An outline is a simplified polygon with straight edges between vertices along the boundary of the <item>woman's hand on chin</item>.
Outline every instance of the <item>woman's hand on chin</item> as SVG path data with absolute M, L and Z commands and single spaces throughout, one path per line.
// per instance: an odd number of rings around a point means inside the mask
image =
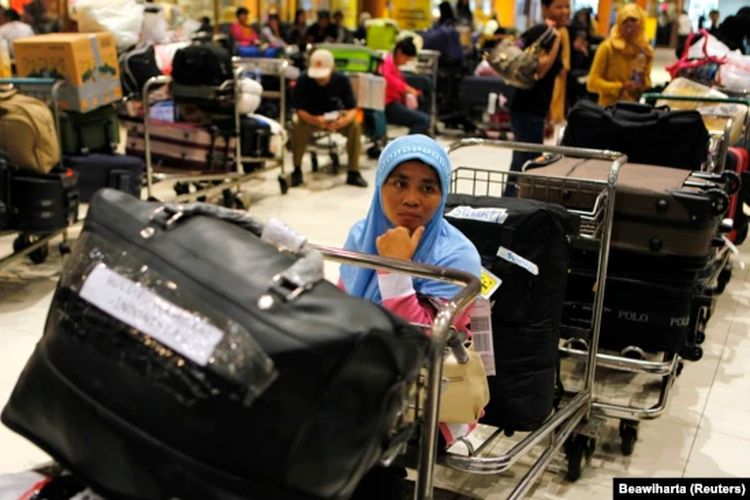
M 400 226 L 388 230 L 376 239 L 376 247 L 380 256 L 405 260 L 411 260 L 419 245 L 425 229 L 422 225 L 411 234 L 408 228 Z

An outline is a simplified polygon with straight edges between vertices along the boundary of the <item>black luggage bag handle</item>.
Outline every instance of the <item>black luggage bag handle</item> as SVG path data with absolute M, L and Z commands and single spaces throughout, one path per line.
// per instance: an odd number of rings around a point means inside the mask
M 248 231 L 265 241 L 274 245 L 280 250 L 290 252 L 300 258 L 288 268 L 274 276 L 268 291 L 259 297 L 257 306 L 263 309 L 270 309 L 277 298 L 285 302 L 291 301 L 324 279 L 323 257 L 321 253 L 307 245 L 307 240 L 280 223 L 264 225 L 260 220 L 244 212 L 204 203 L 190 203 L 188 204 L 165 204 L 156 209 L 150 219 L 151 225 L 140 232 L 142 237 L 149 238 L 154 234 L 153 225 L 157 226 L 166 231 L 173 229 L 178 221 L 195 216 L 204 216 L 228 222 Z

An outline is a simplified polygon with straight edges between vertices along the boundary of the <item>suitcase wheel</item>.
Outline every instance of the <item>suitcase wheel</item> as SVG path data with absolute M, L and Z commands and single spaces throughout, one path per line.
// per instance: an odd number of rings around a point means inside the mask
M 315 152 L 311 152 L 310 155 L 311 164 L 311 168 L 312 172 L 317 172 L 319 168 L 318 160 L 317 155 Z
M 741 178 L 735 171 L 727 170 L 721 173 L 722 180 L 724 181 L 726 188 L 726 192 L 730 195 L 734 195 L 740 190 L 741 186 Z
M 703 355 L 703 350 L 700 346 L 694 345 L 685 345 L 680 349 L 679 356 L 689 361 L 697 361 L 701 359 Z
M 717 188 L 713 188 L 706 191 L 705 194 L 708 196 L 711 203 L 714 215 L 718 216 L 724 214 L 729 207 L 729 197 L 726 192 Z
M 13 243 L 13 249 L 16 253 L 20 252 L 36 243 L 39 239 L 39 237 L 35 235 L 23 233 L 16 238 Z M 46 260 L 49 254 L 49 249 L 48 245 L 43 245 L 28 254 L 29 259 L 35 264 L 41 264 Z

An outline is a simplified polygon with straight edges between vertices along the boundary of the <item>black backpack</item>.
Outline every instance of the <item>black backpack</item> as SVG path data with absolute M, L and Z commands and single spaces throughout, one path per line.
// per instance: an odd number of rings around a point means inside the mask
M 120 56 L 121 80 L 123 89 L 127 95 L 140 95 L 146 82 L 151 78 L 162 74 L 156 62 L 156 57 L 153 45 L 145 45 L 147 46 L 136 47 Z
M 192 45 L 178 50 L 175 54 L 173 61 L 172 78 L 176 83 L 184 85 L 198 85 L 217 86 L 233 78 L 231 55 L 225 48 L 210 44 L 202 44 L 198 45 Z

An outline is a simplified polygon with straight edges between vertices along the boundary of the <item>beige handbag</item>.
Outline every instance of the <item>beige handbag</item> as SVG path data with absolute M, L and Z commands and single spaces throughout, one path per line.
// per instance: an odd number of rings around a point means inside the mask
M 0 149 L 6 152 L 11 163 L 19 168 L 38 173 L 47 173 L 60 162 L 60 147 L 55 127 L 53 115 L 45 103 L 35 98 L 20 94 L 13 88 L 0 88 Z
M 478 420 L 484 408 L 488 403 L 490 398 L 487 377 L 481 356 L 474 349 L 472 344 L 465 350 L 468 354 L 468 362 L 463 364 L 458 361 L 452 352 L 448 353 L 444 359 L 443 372 L 443 383 L 440 402 L 440 413 L 439 421 L 447 423 L 468 423 Z

